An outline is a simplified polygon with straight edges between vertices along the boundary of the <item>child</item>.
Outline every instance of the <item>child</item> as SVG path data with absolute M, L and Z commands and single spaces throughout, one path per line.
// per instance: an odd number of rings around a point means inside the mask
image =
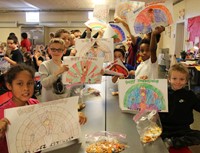
M 122 61 L 125 67 L 127 68 L 129 72 L 129 76 L 134 75 L 134 70 L 133 72 L 134 68 L 134 67 L 124 62 L 125 58 L 124 60 L 125 56 L 125 51 L 121 48 L 117 48 L 115 49 L 114 50 L 114 60 L 116 60 L 118 58 Z M 113 76 L 112 78 L 112 82 L 115 83 L 118 79 L 119 78 L 123 78 L 125 77 Z
M 12 65 L 16 65 L 18 63 L 23 63 L 23 56 L 19 49 L 18 48 L 18 40 L 16 36 L 9 36 L 7 39 L 7 45 L 9 49 L 10 47 L 11 51 L 10 58 L 8 57 L 4 57 L 4 59 Z
M 48 102 L 46 101 L 56 100 L 61 98 L 65 98 L 70 96 L 70 91 L 62 84 L 61 79 L 61 75 L 66 71 L 68 71 L 68 66 L 62 64 L 62 60 L 61 60 L 64 53 L 65 47 L 65 43 L 62 39 L 58 38 L 54 38 L 50 40 L 49 45 L 49 51 L 48 51 L 52 58 L 49 60 L 43 62 L 39 67 L 40 78 L 42 86 L 42 102 Z
M 193 115 L 193 110 L 200 112 L 200 102 L 196 95 L 190 90 L 188 90 L 184 88 L 189 78 L 189 74 L 188 69 L 181 64 L 180 63 L 174 65 L 170 68 L 169 73 L 168 79 L 171 86 L 168 90 L 168 102 L 169 112 L 165 113 L 160 113 L 160 117 L 163 128 L 163 132 L 161 136 L 168 147 L 180 148 L 188 146 L 196 145 L 200 144 L 200 131 L 194 130 L 193 131 L 190 127 L 194 120 Z
M 135 79 L 154 79 L 158 78 L 158 66 L 156 52 L 157 48 L 157 44 L 158 40 L 157 37 L 160 33 L 164 31 L 166 29 L 162 26 L 159 26 L 154 29 L 151 34 L 151 39 L 145 39 L 145 38 L 141 41 L 140 46 L 140 54 L 143 61 L 143 62 L 140 63 L 135 72 Z
M 8 101 L 2 105 L 0 107 L 0 117 L 1 121 L 0 126 L 1 124 L 0 135 L 0 148 L 1 152 L 6 153 L 8 153 L 5 135 L 5 131 L 7 126 L 9 122 L 5 119 L 1 119 L 4 118 L 4 110 L 8 108 L 16 107 L 21 106 L 36 104 L 38 103 L 38 100 L 34 99 L 31 98 L 34 92 L 34 71 L 29 67 L 25 65 L 17 65 L 12 67 L 8 70 L 8 71 L 5 76 L 6 86 L 12 93 L 12 98 Z
M 5 136 L 5 132 L 9 123 L 9 121 L 8 120 L 4 118 L 4 110 L 8 108 L 23 106 L 27 105 L 38 104 L 39 102 L 38 100 L 34 99 L 31 98 L 34 92 L 34 72 L 31 67 L 23 64 L 19 64 L 10 68 L 6 74 L 5 78 L 7 87 L 12 93 L 12 98 L 8 101 L 4 103 L 4 104 L 0 106 L 0 149 L 2 153 L 8 153 L 8 150 Z M 84 124 L 86 121 L 86 117 L 83 115 L 85 114 L 80 113 L 79 116 L 79 120 L 80 124 Z

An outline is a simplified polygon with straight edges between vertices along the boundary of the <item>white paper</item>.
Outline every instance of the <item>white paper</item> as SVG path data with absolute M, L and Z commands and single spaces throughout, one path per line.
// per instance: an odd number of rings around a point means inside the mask
M 166 79 L 148 80 L 142 80 L 124 79 L 120 79 L 118 84 L 119 94 L 119 104 L 122 111 L 135 113 L 137 111 L 143 109 L 148 108 L 153 105 L 155 109 L 159 109 L 157 111 L 168 112 L 168 92 L 167 81 Z
M 24 153 L 35 152 L 43 150 L 52 147 L 57 146 L 72 140 L 79 138 L 81 135 L 78 112 L 77 110 L 78 100 L 79 97 L 72 97 L 68 98 L 38 104 L 19 107 L 12 108 L 10 109 L 6 109 L 4 113 L 5 117 L 12 123 L 8 126 L 8 130 L 6 134 L 9 153 Z

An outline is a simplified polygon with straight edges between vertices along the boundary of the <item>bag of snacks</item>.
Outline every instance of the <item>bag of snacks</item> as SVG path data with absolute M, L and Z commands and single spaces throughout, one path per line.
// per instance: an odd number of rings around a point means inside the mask
M 161 135 L 162 131 L 162 126 L 160 120 L 159 115 L 155 109 L 145 109 L 136 114 L 133 119 L 136 122 L 137 126 L 137 130 L 140 136 L 140 139 L 142 143 L 148 143 L 154 141 Z
M 125 138 L 126 140 L 126 135 L 118 133 L 111 132 L 105 131 L 102 131 L 91 134 L 88 134 L 85 136 L 87 145 L 86 150 L 87 153 L 118 153 L 122 151 L 127 147 L 126 145 Z

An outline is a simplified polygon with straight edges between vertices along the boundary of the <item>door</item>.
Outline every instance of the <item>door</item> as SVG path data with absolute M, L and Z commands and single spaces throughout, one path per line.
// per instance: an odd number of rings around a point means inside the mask
M 35 26 L 37 27 L 31 26 L 27 26 L 25 27 L 21 27 L 21 33 L 24 32 L 26 32 L 28 34 L 28 38 L 29 38 L 32 44 L 32 49 L 36 47 L 36 45 L 42 45 L 46 44 L 44 42 L 44 27 L 39 27 Z

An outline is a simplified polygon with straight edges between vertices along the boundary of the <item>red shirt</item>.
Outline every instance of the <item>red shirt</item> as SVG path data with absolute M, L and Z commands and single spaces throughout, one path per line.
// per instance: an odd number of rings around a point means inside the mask
M 29 39 L 23 39 L 21 42 L 21 47 L 26 47 L 27 51 L 30 51 L 31 49 L 31 45 L 32 45 Z
M 4 118 L 4 110 L 10 108 L 17 107 L 16 105 L 12 100 L 11 98 L 10 100 L 5 103 L 4 104 L 0 106 L 0 119 Z M 8 148 L 6 140 L 6 137 L 3 138 L 5 139 L 0 140 L 0 152 L 4 153 L 8 153 Z M 38 100 L 30 98 L 28 102 L 29 105 L 38 104 L 39 102 Z

